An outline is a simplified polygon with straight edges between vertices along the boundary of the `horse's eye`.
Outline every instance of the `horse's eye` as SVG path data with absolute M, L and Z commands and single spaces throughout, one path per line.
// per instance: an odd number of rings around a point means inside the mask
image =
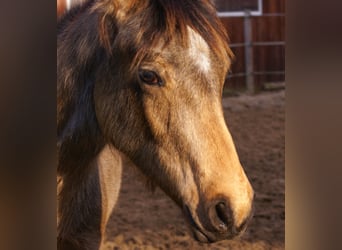
M 140 80 L 147 84 L 152 85 L 157 85 L 161 86 L 162 84 L 162 82 L 160 78 L 155 72 L 147 70 L 140 70 L 139 73 Z

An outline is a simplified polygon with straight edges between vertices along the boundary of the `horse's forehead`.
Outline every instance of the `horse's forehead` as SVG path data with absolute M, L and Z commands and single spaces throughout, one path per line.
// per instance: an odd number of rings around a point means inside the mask
M 175 39 L 173 43 L 170 44 L 170 46 L 164 47 L 165 41 L 163 40 L 156 44 L 153 49 L 154 53 L 155 53 L 163 58 L 169 63 L 179 65 L 179 67 L 183 67 L 186 65 L 191 65 L 196 67 L 198 71 L 204 74 L 209 74 L 213 66 L 213 62 L 211 60 L 211 51 L 209 45 L 201 35 L 188 26 L 188 38 L 187 47 L 179 46 L 179 40 Z M 193 69 L 192 67 L 189 68 Z
M 198 67 L 198 69 L 204 73 L 209 73 L 211 66 L 210 53 L 210 49 L 208 43 L 196 32 L 192 29 L 193 28 L 188 27 L 189 37 L 189 48 L 188 52 L 190 60 Z

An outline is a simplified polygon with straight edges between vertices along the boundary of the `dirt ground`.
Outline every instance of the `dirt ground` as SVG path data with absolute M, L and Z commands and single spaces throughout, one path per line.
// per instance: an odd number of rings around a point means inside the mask
M 215 243 L 209 245 L 196 242 L 192 237 L 183 218 L 181 211 L 159 188 L 154 194 L 147 190 L 134 169 L 128 166 L 124 169 L 122 189 L 119 200 L 108 229 L 107 240 L 102 249 L 106 250 L 117 249 L 144 249 L 148 250 L 157 249 L 260 249 L 284 249 L 285 203 L 285 185 L 284 166 L 285 136 L 284 131 L 285 113 L 284 109 L 285 99 L 285 91 L 262 93 L 254 96 L 241 95 L 237 97 L 223 98 L 223 104 L 226 120 L 235 142 L 240 159 L 256 193 L 255 208 L 254 216 L 246 232 L 240 239 Z

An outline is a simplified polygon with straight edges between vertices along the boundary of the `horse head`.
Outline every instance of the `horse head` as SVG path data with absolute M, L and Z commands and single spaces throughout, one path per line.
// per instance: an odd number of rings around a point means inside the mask
M 210 1 L 176 1 L 166 0 L 144 1 L 125 1 L 103 1 L 92 8 L 100 13 L 99 39 L 106 51 L 106 62 L 99 65 L 95 76 L 94 93 L 94 108 L 99 128 L 106 141 L 128 156 L 145 175 L 159 186 L 182 208 L 196 239 L 202 242 L 212 242 L 233 237 L 242 232 L 251 214 L 254 192 L 241 165 L 230 133 L 224 119 L 221 101 L 223 86 L 232 55 L 227 45 L 226 32 L 217 18 L 215 10 Z

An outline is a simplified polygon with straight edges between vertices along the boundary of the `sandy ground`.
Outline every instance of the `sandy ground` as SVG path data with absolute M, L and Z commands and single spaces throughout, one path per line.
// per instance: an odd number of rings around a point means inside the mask
M 146 189 L 133 167 L 127 166 L 124 171 L 122 188 L 119 200 L 107 231 L 107 240 L 102 249 L 106 250 L 117 249 L 230 249 L 284 249 L 285 201 L 284 153 L 285 141 L 284 130 L 285 114 L 284 110 L 285 96 L 285 91 L 264 93 L 253 96 L 242 95 L 237 97 L 223 98 L 223 104 L 226 121 L 234 139 L 241 161 L 256 193 L 255 213 L 247 231 L 239 240 L 223 241 L 209 245 L 196 242 L 192 237 L 187 227 L 179 208 L 159 189 L 153 194 Z

